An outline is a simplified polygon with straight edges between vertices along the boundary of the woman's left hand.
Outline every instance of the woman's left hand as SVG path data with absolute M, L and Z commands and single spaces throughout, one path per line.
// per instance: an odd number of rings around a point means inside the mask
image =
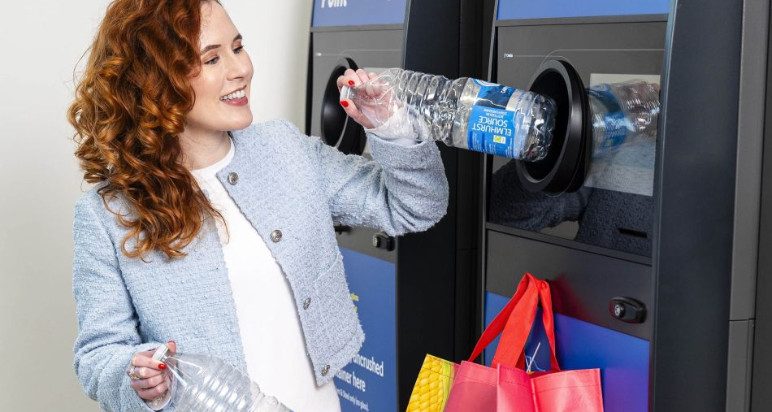
M 336 83 L 339 91 L 345 86 L 352 88 L 354 88 L 377 77 L 376 73 L 368 72 L 362 69 L 355 70 L 347 69 L 343 75 L 339 76 Z M 347 115 L 364 127 L 371 129 L 377 126 L 372 123 L 359 109 L 350 99 L 341 99 L 340 103 Z M 368 94 L 381 91 L 372 91 L 368 90 Z
M 154 350 L 145 351 L 137 353 L 133 356 L 127 372 L 131 380 L 131 386 L 142 400 L 149 401 L 159 397 L 165 396 L 171 385 L 171 379 L 166 368 L 165 364 L 153 359 Z M 176 343 L 170 340 L 167 344 L 172 354 L 176 352 Z

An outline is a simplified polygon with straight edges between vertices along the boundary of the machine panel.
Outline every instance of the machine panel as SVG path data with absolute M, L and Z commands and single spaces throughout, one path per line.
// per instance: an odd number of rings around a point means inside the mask
M 643 133 L 628 133 L 622 142 L 608 149 L 594 149 L 584 186 L 575 192 L 561 194 L 529 193 L 520 187 L 516 174 L 516 161 L 497 157 L 492 159 L 487 215 L 488 222 L 546 234 L 618 251 L 651 257 L 654 200 L 653 193 L 656 141 L 656 117 L 652 117 Z M 537 69 L 546 59 L 560 59 L 571 64 L 591 92 L 606 84 L 622 84 L 626 81 L 643 82 L 658 90 L 664 50 L 665 23 L 660 21 L 643 22 L 580 24 L 522 25 L 498 28 L 497 82 L 521 88 L 527 88 Z M 606 118 L 593 117 L 593 123 L 601 122 L 595 133 L 603 133 L 610 115 L 605 113 Z M 627 116 L 635 114 L 623 112 Z
M 624 1 L 614 0 L 586 0 L 582 1 L 570 0 L 543 0 L 539 1 L 523 0 L 499 0 L 498 20 L 521 19 L 536 19 L 570 17 L 601 16 L 637 15 L 652 14 L 665 14 L 669 12 L 670 6 L 670 0 L 628 0 Z
M 407 0 L 391 0 L 387 1 L 377 0 L 358 0 L 354 1 L 342 0 L 314 0 L 313 17 L 312 27 L 339 26 L 350 26 L 403 24 L 405 20 Z
M 649 341 L 611 330 L 567 316 L 555 313 L 556 346 L 558 361 L 562 369 L 569 370 L 600 368 L 604 397 L 604 411 L 647 412 L 649 348 Z M 538 325 L 534 330 L 526 345 L 526 356 L 535 356 L 531 370 L 538 371 L 548 370 L 549 365 L 549 353 L 545 349 L 549 347 L 542 327 Z M 509 298 L 489 292 L 486 296 L 486 306 L 485 311 L 486 323 L 490 322 L 507 302 Z M 498 339 L 484 352 L 485 364 L 490 364 L 498 344 Z

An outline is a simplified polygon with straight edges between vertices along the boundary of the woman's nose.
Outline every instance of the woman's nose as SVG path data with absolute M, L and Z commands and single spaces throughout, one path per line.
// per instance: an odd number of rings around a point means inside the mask
M 239 55 L 235 55 L 230 59 L 229 66 L 229 78 L 234 79 L 248 77 L 249 73 L 251 72 L 252 68 L 251 62 L 248 56 L 242 59 Z

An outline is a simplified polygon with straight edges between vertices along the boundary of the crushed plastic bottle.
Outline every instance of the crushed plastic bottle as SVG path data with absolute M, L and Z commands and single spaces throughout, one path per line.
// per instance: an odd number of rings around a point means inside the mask
M 534 93 L 466 77 L 450 80 L 442 76 L 426 74 L 392 67 L 380 73 L 374 78 L 354 88 L 345 87 L 341 88 L 341 99 L 350 99 L 376 128 L 383 127 L 398 134 L 408 128 L 411 135 L 421 140 L 436 140 L 454 147 L 528 161 L 537 161 L 546 157 L 551 141 L 554 127 L 556 105 L 552 99 Z
M 593 155 L 601 155 L 621 145 L 635 137 L 655 137 L 657 132 L 657 121 L 660 110 L 659 91 L 659 85 L 641 80 L 631 80 L 623 82 L 596 85 L 588 89 L 588 93 L 593 125 Z
M 167 346 L 163 345 L 156 350 L 153 358 L 167 364 L 172 377 L 172 395 L 171 402 L 176 412 L 202 412 L 206 411 L 227 412 L 284 412 L 290 410 L 274 398 L 263 393 L 257 384 L 251 381 L 247 375 L 220 359 L 212 356 L 179 353 L 171 355 Z

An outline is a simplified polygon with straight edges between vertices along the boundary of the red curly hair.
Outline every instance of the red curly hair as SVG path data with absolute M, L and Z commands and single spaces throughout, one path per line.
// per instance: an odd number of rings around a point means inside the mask
M 132 213 L 129 217 L 115 213 L 119 222 L 129 230 L 121 245 L 121 250 L 128 257 L 141 258 L 155 249 L 170 258 L 185 257 L 183 249 L 194 240 L 208 217 L 221 217 L 197 185 L 193 177 L 181 162 L 182 151 L 178 136 L 184 129 L 186 115 L 192 109 L 195 98 L 189 79 L 200 71 L 199 39 L 201 24 L 201 4 L 210 0 L 115 0 L 109 5 L 93 42 L 84 72 L 75 92 L 75 99 L 68 111 L 68 120 L 75 127 L 76 155 L 84 172 L 84 179 L 90 183 L 104 183 L 98 190 L 107 208 L 109 198 L 120 197 L 126 201 Z M 135 238 L 136 248 L 127 251 L 126 243 Z

